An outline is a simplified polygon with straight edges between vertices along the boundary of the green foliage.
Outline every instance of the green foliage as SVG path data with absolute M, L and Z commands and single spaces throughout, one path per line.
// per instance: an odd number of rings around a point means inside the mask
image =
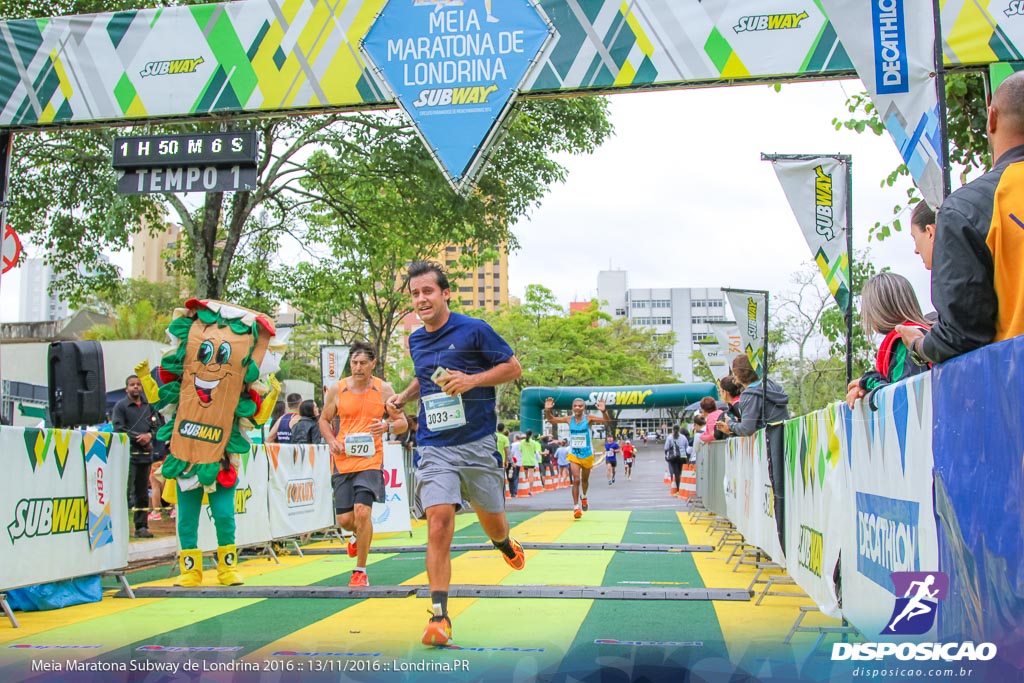
M 134 303 L 117 306 L 109 324 L 94 325 L 83 334 L 83 339 L 101 341 L 126 340 L 142 340 L 167 341 L 166 333 L 170 320 L 170 313 L 158 314 L 152 303 L 146 299 Z
M 987 105 L 984 75 L 976 72 L 946 72 L 945 79 L 947 126 L 949 141 L 949 161 L 962 169 L 960 176 L 961 184 L 973 171 L 990 169 L 992 161 L 987 139 Z M 833 118 L 833 124 L 837 130 L 844 128 L 861 133 L 868 131 L 881 136 L 885 131 L 885 127 L 867 93 L 861 92 L 848 97 L 846 105 L 851 118 L 844 120 Z M 900 217 L 922 199 L 912 183 L 907 190 L 907 201 L 893 208 L 893 220 L 886 222 L 878 221 L 869 230 L 869 239 L 881 241 L 902 230 Z M 911 182 L 910 173 L 902 163 L 880 182 L 880 187 L 888 187 Z
M 411 311 L 408 294 L 401 286 L 409 261 L 438 258 L 448 244 L 462 247 L 458 263 L 448 271 L 454 285 L 484 261 L 497 259 L 500 249 L 515 249 L 517 242 L 510 227 L 548 192 L 551 183 L 565 179 L 565 168 L 551 157 L 556 153 L 589 153 L 610 134 L 606 103 L 601 97 L 526 103 L 517 113 L 476 190 L 465 197 L 454 193 L 412 129 L 397 115 L 366 116 L 366 125 L 337 127 L 330 132 L 329 147 L 311 154 L 301 186 L 310 199 L 301 212 L 309 227 L 304 243 L 307 249 L 320 255 L 317 261 L 283 267 L 275 277 L 283 286 L 279 292 L 303 313 L 304 320 L 345 341 L 364 337 L 376 348 L 379 358 L 390 359 L 390 345 L 403 317 Z M 459 296 L 452 296 L 452 308 L 459 308 Z M 378 374 L 386 371 L 383 363 L 378 365 Z
M 790 397 L 789 409 L 795 414 L 806 414 L 844 397 L 846 393 L 846 325 L 844 316 L 825 286 L 816 265 L 811 264 L 793 277 L 798 289 L 774 297 L 777 307 L 773 314 L 775 328 L 769 333 L 770 347 L 777 355 L 772 360 L 770 371 L 788 390 Z M 873 363 L 876 350 L 873 341 L 864 334 L 860 321 L 859 310 L 860 295 L 864 284 L 877 271 L 865 252 L 855 253 L 852 288 L 854 297 L 853 342 L 853 377 L 860 377 Z
M 512 346 L 523 368 L 523 375 L 515 382 L 499 387 L 499 417 L 506 420 L 518 415 L 520 391 L 528 386 L 623 385 L 660 383 L 675 381 L 670 372 L 664 368 L 660 354 L 670 350 L 674 342 L 672 335 L 655 336 L 648 331 L 631 328 L 625 320 L 610 321 L 609 316 L 600 312 L 595 300 L 586 312 L 578 312 L 566 317 L 562 311 L 552 306 L 554 299 L 551 291 L 540 285 L 531 285 L 527 289 L 522 306 L 508 306 L 491 313 L 476 310 L 472 314 L 485 320 Z

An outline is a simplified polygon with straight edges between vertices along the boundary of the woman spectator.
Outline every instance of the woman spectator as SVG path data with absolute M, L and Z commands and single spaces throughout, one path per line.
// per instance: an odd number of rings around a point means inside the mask
M 292 425 L 290 443 L 295 444 L 317 444 L 322 443 L 322 437 L 319 427 L 319 409 L 314 400 L 303 400 L 300 405 L 298 412 L 299 420 Z
M 719 383 L 721 399 L 727 404 L 728 408 L 720 416 L 721 420 L 728 422 L 741 420 L 741 413 L 739 409 L 739 403 L 742 386 L 734 379 L 732 375 L 727 375 L 721 379 Z M 716 440 L 726 439 L 728 435 L 719 429 L 716 424 L 714 431 L 714 436 Z
M 895 327 L 899 325 L 929 329 L 912 286 L 906 278 L 895 273 L 883 272 L 869 279 L 862 290 L 861 315 L 864 330 L 869 336 L 875 333 L 885 335 L 877 353 L 875 368 L 860 378 L 851 382 L 848 387 L 847 402 L 852 409 L 857 400 L 881 387 L 927 371 L 929 366 L 916 362 L 908 351 Z
M 784 421 L 789 417 L 787 406 L 789 398 L 782 388 L 770 379 L 763 383 L 752 367 L 749 360 L 745 354 L 740 354 L 734 358 L 732 365 L 732 375 L 744 388 L 740 395 L 739 407 L 741 419 L 735 422 L 718 421 L 716 427 L 725 434 L 744 436 L 748 436 L 767 425 Z M 764 419 L 762 419 L 762 406 L 764 410 Z
M 699 434 L 700 440 L 705 443 L 715 440 L 714 432 L 716 423 L 723 411 L 717 407 L 717 403 L 713 397 L 707 396 L 700 401 L 700 409 L 705 419 L 705 427 Z
M 688 459 L 690 444 L 685 432 L 681 432 L 679 425 L 673 425 L 672 432 L 666 439 L 664 447 L 665 457 L 670 469 L 671 486 L 669 495 L 676 496 L 679 490 L 682 466 Z

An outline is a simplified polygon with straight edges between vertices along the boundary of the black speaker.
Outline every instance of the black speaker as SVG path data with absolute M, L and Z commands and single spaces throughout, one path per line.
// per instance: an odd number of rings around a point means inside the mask
M 76 342 L 52 342 L 49 349 L 48 368 L 49 411 L 52 424 L 58 428 L 97 424 L 106 421 L 106 394 L 103 355 L 101 345 L 94 341 Z

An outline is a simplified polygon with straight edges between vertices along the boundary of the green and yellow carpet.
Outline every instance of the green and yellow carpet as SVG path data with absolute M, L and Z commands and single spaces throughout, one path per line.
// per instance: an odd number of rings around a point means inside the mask
M 327 599 L 319 598 L 115 598 L 113 589 L 98 603 L 49 612 L 19 613 L 19 630 L 0 620 L 0 680 L 221 680 L 453 680 L 731 680 L 737 671 L 772 680 L 807 679 L 813 635 L 801 634 L 785 647 L 781 642 L 808 598 L 769 597 L 757 608 L 752 601 L 646 600 L 515 598 L 451 598 L 449 608 L 454 630 L 454 646 L 429 649 L 418 642 L 428 616 L 429 600 L 416 598 Z M 529 550 L 526 569 L 513 572 L 494 550 L 452 553 L 453 584 L 691 588 L 747 588 L 755 569 L 726 563 L 727 552 L 648 552 L 595 550 Z M 567 512 L 509 513 L 513 536 L 525 543 L 715 544 L 703 524 L 691 524 L 686 513 L 667 511 L 590 511 L 578 522 Z M 248 559 L 240 565 L 248 586 L 346 586 L 355 561 L 342 552 L 330 555 L 282 556 L 279 565 L 265 558 Z M 423 553 L 371 553 L 368 572 L 372 586 L 427 584 Z M 473 514 L 456 517 L 455 545 L 488 542 Z M 375 539 L 376 548 L 426 543 L 426 526 L 419 522 L 412 533 Z M 133 586 L 167 586 L 173 582 L 166 566 L 129 575 Z M 813 613 L 804 624 L 836 625 L 835 621 Z M 216 572 L 207 566 L 205 585 L 216 586 Z

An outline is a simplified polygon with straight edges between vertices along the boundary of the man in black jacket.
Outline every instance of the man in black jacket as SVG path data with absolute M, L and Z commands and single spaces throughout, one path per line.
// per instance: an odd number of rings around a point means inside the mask
M 159 417 L 153 408 L 146 402 L 141 382 L 136 375 L 130 375 L 126 380 L 126 398 L 121 400 L 114 406 L 112 420 L 114 431 L 128 434 L 130 445 L 130 458 L 128 484 L 128 503 L 130 508 L 143 508 L 134 512 L 135 537 L 140 538 L 148 538 L 153 536 L 148 529 L 147 519 L 149 472 L 151 466 L 155 435 L 159 425 Z
M 988 113 L 987 130 L 994 164 L 992 170 L 958 189 L 945 199 L 938 213 L 932 258 L 932 302 L 938 313 L 938 322 L 926 333 L 914 326 L 897 326 L 905 345 L 921 360 L 939 363 L 982 346 L 1024 334 L 1024 157 L 1024 73 L 1018 72 L 1007 78 L 995 91 Z

